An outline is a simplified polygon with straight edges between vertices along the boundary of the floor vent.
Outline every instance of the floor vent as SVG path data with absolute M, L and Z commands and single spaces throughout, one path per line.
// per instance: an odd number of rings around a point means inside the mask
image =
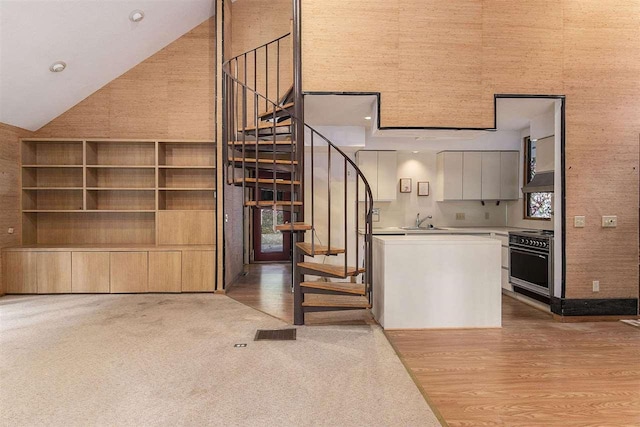
M 257 330 L 257 332 L 254 341 L 265 340 L 296 340 L 296 330 L 294 327 L 289 329 L 267 330 Z

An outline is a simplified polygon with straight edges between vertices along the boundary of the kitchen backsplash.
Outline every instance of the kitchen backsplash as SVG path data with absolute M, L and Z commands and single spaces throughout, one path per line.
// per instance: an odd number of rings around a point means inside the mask
M 436 151 L 432 152 L 412 153 L 398 153 L 398 171 L 397 182 L 402 178 L 412 178 L 412 193 L 397 193 L 397 200 L 389 202 L 377 202 L 374 206 L 380 209 L 380 221 L 374 223 L 374 227 L 406 226 L 415 225 L 416 216 L 419 212 L 422 219 L 431 214 L 434 218 L 422 224 L 431 223 L 436 226 L 505 226 L 507 221 L 506 203 L 502 202 L 498 207 L 495 202 L 487 202 L 484 207 L 479 201 L 469 202 L 435 202 L 434 189 L 436 178 Z M 424 181 L 430 182 L 430 196 L 417 196 L 417 183 Z

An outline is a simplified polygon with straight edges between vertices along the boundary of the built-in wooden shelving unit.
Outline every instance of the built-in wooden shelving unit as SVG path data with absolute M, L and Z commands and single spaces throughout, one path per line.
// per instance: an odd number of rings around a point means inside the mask
M 181 140 L 165 141 L 157 140 L 68 139 L 22 139 L 22 188 L 23 244 L 201 244 L 214 245 L 216 185 L 216 149 L 213 141 Z

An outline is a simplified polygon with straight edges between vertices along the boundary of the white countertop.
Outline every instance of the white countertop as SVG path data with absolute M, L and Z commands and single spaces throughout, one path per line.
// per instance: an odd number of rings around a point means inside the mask
M 373 235 L 418 235 L 457 234 L 467 234 L 471 233 L 476 234 L 495 234 L 507 236 L 510 231 L 517 231 L 528 230 L 524 228 L 506 227 L 500 227 L 496 226 L 492 227 L 438 227 L 438 229 L 406 230 L 399 227 L 373 227 Z M 359 229 L 359 234 L 364 234 L 364 229 Z
M 385 245 L 426 245 L 435 244 L 439 245 L 444 244 L 450 244 L 469 245 L 480 244 L 484 245 L 488 244 L 493 245 L 499 245 L 501 244 L 499 240 L 479 236 L 471 235 L 445 234 L 440 233 L 438 234 L 406 235 L 388 235 L 374 236 L 374 241 L 379 241 Z

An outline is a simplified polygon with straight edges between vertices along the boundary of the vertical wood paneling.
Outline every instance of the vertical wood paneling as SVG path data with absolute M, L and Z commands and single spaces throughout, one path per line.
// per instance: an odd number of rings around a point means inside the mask
M 215 58 L 213 54 L 215 43 L 214 18 L 211 18 L 108 84 L 36 132 L 36 137 L 79 137 L 185 139 L 212 139 L 214 118 L 213 112 L 215 84 Z
M 612 0 L 475 0 L 452 2 L 444 0 L 375 2 L 331 0 L 303 0 L 303 23 L 304 91 L 381 91 L 381 125 L 386 126 L 437 126 L 492 127 L 494 118 L 493 99 L 495 93 L 546 94 L 566 94 L 566 153 L 567 223 L 571 224 L 573 215 L 587 215 L 588 228 L 567 228 L 567 298 L 638 297 L 638 188 L 640 113 L 640 1 Z M 601 215 L 618 215 L 617 229 L 601 229 Z M 591 291 L 592 280 L 600 280 L 600 292 L 596 294 Z
M 19 245 L 21 241 L 22 230 L 20 212 L 20 191 L 21 183 L 19 162 L 20 152 L 19 138 L 31 136 L 31 132 L 18 128 L 0 123 L 0 247 Z M 0 295 L 5 294 L 1 270 L 0 273 Z M 8 228 L 14 227 L 14 234 L 8 234 Z
M 567 298 L 612 297 L 638 297 L 638 146 L 640 130 L 640 33 L 640 2 L 614 1 L 610 2 L 563 0 L 563 26 L 564 56 L 563 65 L 564 91 L 567 96 L 567 143 L 566 152 L 567 206 L 568 224 L 574 215 L 586 215 L 592 225 L 585 229 L 567 228 Z M 601 215 L 618 215 L 617 229 L 601 229 L 600 222 Z M 594 295 L 592 288 L 592 280 L 600 280 L 600 292 Z

